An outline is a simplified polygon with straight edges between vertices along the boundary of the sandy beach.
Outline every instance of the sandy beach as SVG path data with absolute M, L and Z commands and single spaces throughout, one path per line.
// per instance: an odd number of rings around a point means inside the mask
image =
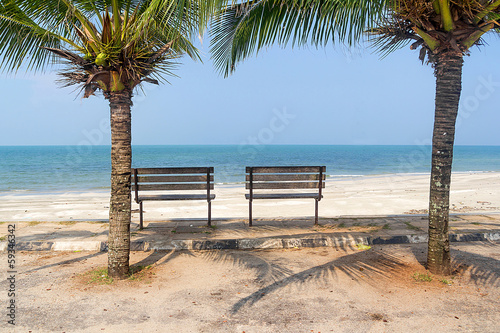
M 413 278 L 419 274 L 426 274 L 421 262 L 425 259 L 425 244 L 377 246 L 368 251 L 332 248 L 261 251 L 199 251 L 133 252 L 131 260 L 134 265 L 148 266 L 139 278 L 109 283 L 90 283 L 90 272 L 106 265 L 106 253 L 72 252 L 55 253 L 33 252 L 21 253 L 22 263 L 19 268 L 17 297 L 20 307 L 17 314 L 15 330 L 3 320 L 0 324 L 0 332 L 223 332 L 231 333 L 370 332 L 498 332 L 500 289 L 499 244 L 475 242 L 474 244 L 461 243 L 453 247 L 453 265 L 458 271 L 456 276 L 445 281 L 438 276 L 427 282 Z M 7 290 L 7 281 L 0 282 L 1 290 Z M 0 260 L 6 260 L 5 254 L 0 254 Z
M 358 237 L 362 232 L 374 237 L 396 237 L 410 233 L 418 238 L 425 233 L 426 217 L 413 215 L 375 218 L 354 218 L 361 215 L 420 214 L 427 208 L 429 176 L 425 175 L 388 175 L 384 176 L 345 177 L 328 180 L 324 199 L 320 205 L 320 218 L 344 216 L 343 221 L 331 221 L 317 228 L 294 217 L 312 216 L 314 208 L 313 200 L 255 201 L 254 216 L 275 218 L 247 229 L 244 220 L 228 222 L 231 218 L 246 217 L 248 207 L 243 186 L 216 186 L 217 197 L 213 204 L 214 219 L 221 219 L 215 229 L 190 226 L 204 224 L 183 219 L 206 219 L 206 202 L 170 202 L 146 203 L 145 222 L 174 219 L 175 223 L 150 223 L 146 229 L 132 232 L 132 240 L 162 244 L 172 238 L 203 242 L 215 239 L 225 240 L 224 235 L 234 241 L 236 233 L 249 239 L 270 241 L 287 239 L 288 248 L 239 249 L 184 249 L 136 250 L 131 252 L 131 264 L 139 270 L 136 277 L 110 283 L 98 281 L 107 264 L 107 254 L 99 249 L 81 251 L 73 247 L 89 241 L 94 242 L 106 241 L 107 224 L 96 222 L 67 223 L 62 221 L 107 221 L 109 193 L 78 193 L 22 195 L 5 194 L 0 197 L 0 221 L 49 221 L 53 223 L 16 222 L 2 225 L 15 224 L 18 246 L 28 243 L 54 243 L 52 250 L 17 250 L 16 299 L 16 331 L 59 332 L 242 332 L 251 333 L 274 332 L 292 333 L 299 332 L 497 332 L 499 319 L 500 269 L 498 235 L 494 240 L 452 243 L 453 277 L 430 276 L 425 269 L 426 243 L 388 244 L 359 247 L 342 242 L 337 245 L 316 247 L 300 246 L 291 237 Z M 454 174 L 451 192 L 452 212 L 459 213 L 451 219 L 452 232 L 466 235 L 495 231 L 500 210 L 500 173 Z M 4 320 L 0 325 L 0 331 L 15 332 Z M 9 281 L 5 278 L 0 281 L 0 289 L 7 291 Z M 0 253 L 0 261 L 7 262 L 6 251 Z M 133 213 L 133 222 L 137 227 L 138 213 Z M 278 221 L 280 216 L 287 220 L 286 227 Z M 57 249 L 56 242 L 67 246 Z
M 328 179 L 324 193 L 324 197 L 319 206 L 320 217 L 408 214 L 426 214 L 428 205 L 429 176 L 425 174 L 393 174 L 378 176 L 361 176 L 337 177 Z M 0 221 L 96 221 L 108 220 L 109 193 L 106 191 L 96 192 L 39 193 L 4 193 L 0 195 Z M 451 198 L 452 213 L 484 213 L 500 212 L 500 172 L 483 172 L 481 173 L 457 173 L 452 175 Z M 163 201 L 161 202 L 145 202 L 144 207 L 146 221 L 157 221 L 173 219 L 206 219 L 207 209 L 206 201 Z M 216 198 L 212 205 L 213 219 L 244 218 L 248 215 L 248 202 L 244 196 L 246 192 L 243 184 L 215 185 Z M 277 217 L 305 217 L 314 215 L 314 200 L 258 200 L 254 202 L 254 218 Z M 138 220 L 138 205 L 133 202 L 133 220 Z

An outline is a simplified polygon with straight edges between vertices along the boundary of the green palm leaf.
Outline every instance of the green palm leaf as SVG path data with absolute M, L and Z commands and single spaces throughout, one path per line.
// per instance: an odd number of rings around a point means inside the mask
M 291 42 L 293 46 L 299 46 L 311 43 L 317 46 L 323 46 L 338 39 L 352 44 L 359 40 L 367 28 L 373 25 L 375 18 L 379 17 L 386 1 L 352 0 L 255 0 L 230 6 L 217 15 L 214 19 L 211 28 L 211 49 L 215 67 L 226 76 L 234 70 L 236 64 L 264 47 L 277 43 L 283 47 Z
M 80 53 L 84 56 L 96 56 L 103 51 L 118 54 L 121 46 L 130 54 L 134 49 L 137 54 L 157 53 L 165 44 L 172 42 L 170 53 L 174 59 L 185 53 L 193 59 L 199 59 L 198 52 L 191 42 L 192 38 L 198 33 L 202 33 L 210 17 L 210 12 L 225 1 L 218 0 L 209 1 L 195 0 L 42 0 L 2 0 L 0 4 L 0 53 L 2 57 L 1 67 L 11 72 L 17 70 L 24 62 L 29 69 L 40 70 L 48 65 L 54 60 L 52 52 L 40 47 L 57 48 Z

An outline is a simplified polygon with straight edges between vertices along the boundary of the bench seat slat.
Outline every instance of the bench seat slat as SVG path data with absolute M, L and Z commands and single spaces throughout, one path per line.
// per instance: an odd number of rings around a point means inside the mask
M 255 183 L 252 184 L 248 183 L 246 185 L 246 190 L 251 188 L 255 190 L 256 189 L 309 189 L 314 188 L 319 189 L 319 182 L 275 182 Z M 322 188 L 325 188 L 325 182 L 322 183 Z
M 319 198 L 319 194 L 317 193 L 276 193 L 272 194 L 253 194 L 253 199 L 296 199 L 309 198 Z M 250 199 L 250 195 L 249 194 L 245 194 L 246 199 Z M 321 198 L 323 197 L 322 195 Z
M 138 191 L 150 191 L 173 190 L 207 190 L 207 183 L 194 183 L 172 184 L 139 184 Z M 213 190 L 214 188 L 214 184 L 210 182 L 210 189 Z M 132 190 L 135 190 L 135 184 L 132 185 Z
M 205 200 L 207 199 L 207 195 L 199 194 L 181 195 L 177 195 L 174 194 L 170 195 L 139 195 L 138 200 L 139 201 L 161 201 L 166 200 L 164 201 L 171 200 Z M 210 194 L 210 198 L 211 200 L 215 199 L 215 194 Z
M 246 167 L 246 173 L 250 173 L 251 169 L 253 173 L 319 173 L 321 168 L 324 173 L 326 171 L 326 167 L 322 166 L 321 167 L 311 166 L 293 166 L 289 167 Z
M 162 182 L 166 183 L 171 182 L 169 183 L 190 182 L 207 182 L 207 175 L 193 175 L 191 176 L 138 176 L 138 180 L 139 184 L 142 183 L 155 183 Z M 212 174 L 210 177 L 210 181 L 214 181 L 214 177 Z M 133 183 L 135 178 L 132 178 Z
M 255 174 L 252 176 L 254 182 L 261 181 L 306 181 L 310 180 L 311 181 L 320 179 L 319 173 L 313 174 L 309 174 L 303 173 L 305 174 Z M 246 175 L 246 181 L 250 181 L 250 175 Z M 325 180 L 326 178 L 325 174 L 322 175 L 322 180 Z
M 174 168 L 137 168 L 137 173 L 142 175 L 147 174 L 207 174 L 208 172 L 213 173 L 214 171 L 213 167 L 190 167 L 184 168 L 180 167 L 178 168 L 172 167 Z

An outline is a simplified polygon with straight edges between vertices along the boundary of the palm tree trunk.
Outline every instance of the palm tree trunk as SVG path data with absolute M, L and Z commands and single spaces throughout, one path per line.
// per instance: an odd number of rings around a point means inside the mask
M 436 80 L 435 117 L 432 146 L 432 161 L 429 208 L 429 233 L 427 267 L 433 274 L 449 275 L 451 271 L 448 225 L 449 217 L 449 199 L 455 130 L 455 125 L 458 111 L 461 88 L 461 82 L 463 62 L 463 56 L 454 51 L 445 51 L 438 54 L 434 64 Z
M 130 234 L 131 212 L 131 161 L 132 157 L 131 146 L 131 100 L 132 96 L 131 92 L 125 89 L 117 92 L 110 92 L 108 98 L 110 102 L 111 134 L 111 163 L 112 167 L 111 178 L 111 193 L 109 217 L 108 262 L 108 272 L 109 276 L 120 279 L 126 277 L 129 271 Z

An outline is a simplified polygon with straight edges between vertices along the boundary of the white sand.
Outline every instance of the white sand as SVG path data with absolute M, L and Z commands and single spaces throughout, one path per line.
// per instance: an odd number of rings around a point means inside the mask
M 149 265 L 138 278 L 115 281 L 111 285 L 88 283 L 96 276 L 86 273 L 107 265 L 107 254 L 82 252 L 41 253 L 36 251 L 22 253 L 16 278 L 16 303 L 19 307 L 16 317 L 16 332 L 238 332 L 256 333 L 299 332 L 497 332 L 500 319 L 500 244 L 474 242 L 474 244 L 456 243 L 452 247 L 453 264 L 461 272 L 454 276 L 450 285 L 444 284 L 437 275 L 431 282 L 417 282 L 413 277 L 416 273 L 427 274 L 421 262 L 425 261 L 425 244 L 379 245 L 368 251 L 332 248 L 311 248 L 265 251 L 205 251 L 131 252 L 131 264 Z M 5 332 L 8 325 L 5 319 L 0 325 L 0 331 Z M 7 262 L 6 253 L 0 255 L 0 261 Z M 5 295 L 8 283 L 3 283 Z
M 328 217 L 370 215 L 386 215 L 410 213 L 424 213 L 428 206 L 429 186 L 429 175 L 394 174 L 396 175 L 347 177 L 334 178 L 327 181 L 324 197 L 319 206 L 320 217 Z M 108 219 L 109 199 L 109 192 L 90 192 L 80 193 L 70 192 L 62 194 L 25 194 L 5 193 L 0 196 L 0 221 L 56 221 L 79 220 L 104 220 Z M 452 212 L 469 213 L 500 212 L 500 172 L 487 172 L 483 173 L 455 173 L 452 178 L 451 195 Z M 161 220 L 185 218 L 207 218 L 207 203 L 202 201 L 145 202 L 145 220 Z M 243 185 L 216 185 L 214 192 L 217 196 L 212 205 L 212 218 L 245 218 L 248 214 L 248 202 L 244 196 L 246 192 Z M 254 218 L 267 217 L 301 217 L 314 215 L 314 200 L 254 200 Z M 138 213 L 133 213 L 133 219 L 138 220 Z M 133 209 L 138 209 L 138 205 L 133 202 Z

